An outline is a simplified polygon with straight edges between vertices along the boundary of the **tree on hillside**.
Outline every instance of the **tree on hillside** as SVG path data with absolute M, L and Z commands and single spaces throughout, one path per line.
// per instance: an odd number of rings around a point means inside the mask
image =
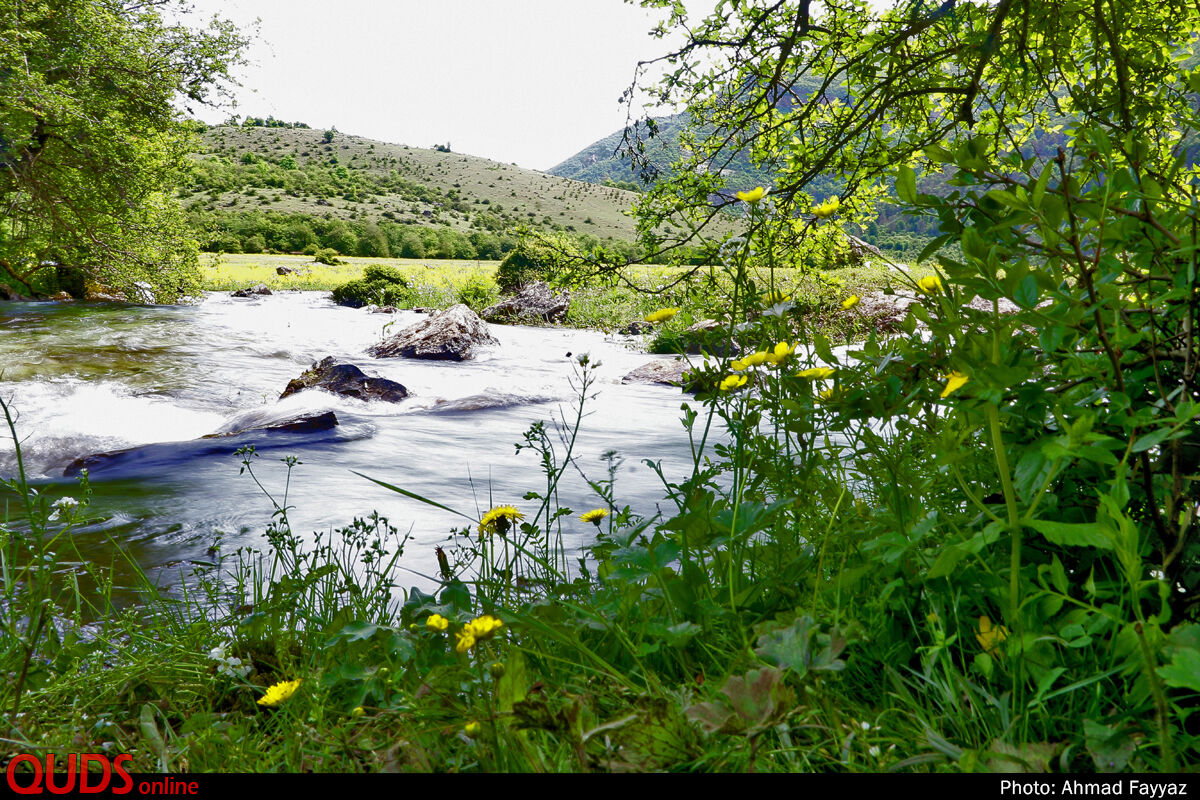
M 188 165 L 191 137 L 178 109 L 217 100 L 231 68 L 238 61 L 246 40 L 230 23 L 214 19 L 202 30 L 180 23 L 187 8 L 175 0 L 0 0 L 0 282 L 25 295 L 51 289 L 55 272 L 129 291 L 135 282 L 148 282 L 161 302 L 197 289 L 197 250 L 173 194 Z

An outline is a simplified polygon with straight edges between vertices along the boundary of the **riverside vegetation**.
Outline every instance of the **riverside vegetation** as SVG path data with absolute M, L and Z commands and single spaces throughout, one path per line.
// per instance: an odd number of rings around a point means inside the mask
M 441 559 L 441 590 L 398 592 L 391 569 L 405 544 L 388 521 L 372 515 L 306 543 L 288 522 L 291 458 L 274 470 L 244 450 L 241 467 L 275 510 L 265 552 L 241 552 L 178 599 L 147 594 L 147 609 L 114 611 L 100 593 L 83 594 L 48 554 L 86 514 L 86 480 L 77 501 L 52 503 L 18 476 L 9 482 L 24 522 L 4 529 L 5 694 L 9 747 L 130 751 L 139 770 L 815 770 L 1172 771 L 1196 766 L 1200 657 L 1196 394 L 1197 178 L 1181 144 L 1197 127 L 1186 93 L 1200 85 L 1183 52 L 1200 31 L 1200 12 L 1182 2 L 952 3 L 952 15 L 891 11 L 878 18 L 851 2 L 811 19 L 807 1 L 767 12 L 738 3 L 691 22 L 680 5 L 648 0 L 693 32 L 665 86 L 703 118 L 782 171 L 773 192 L 735 186 L 746 234 L 720 242 L 712 314 L 723 331 L 681 412 L 695 449 L 691 476 L 664 486 L 660 515 L 640 518 L 622 504 L 618 453 L 591 479 L 595 508 L 563 509 L 555 499 L 594 385 L 588 357 L 577 359 L 578 404 L 564 420 L 533 425 L 516 447 L 544 465 L 545 483 L 465 521 Z M 896 336 L 869 331 L 846 349 L 813 325 L 786 269 L 889 182 L 906 211 L 936 217 L 943 237 L 926 248 L 929 272 L 893 275 L 917 297 Z M 669 250 L 655 224 L 691 197 L 699 232 L 720 170 L 681 171 L 643 195 L 644 237 Z M 1019 134 L 1008 108 L 1071 114 L 1060 151 L 1041 157 L 1004 144 Z M 800 73 L 841 76 L 853 96 L 780 108 L 768 100 Z M 852 188 L 836 201 L 803 192 L 814 166 L 838 168 Z M 561 544 L 563 530 L 593 526 L 595 543 L 571 563 Z M 944 198 L 918 192 L 918 169 L 948 173 L 956 190 Z M 699 313 L 695 297 L 665 295 L 659 321 Z M 713 41 L 728 72 L 693 69 Z M 826 302 L 853 315 L 856 299 L 847 286 Z M 457 498 L 413 498 L 454 510 Z

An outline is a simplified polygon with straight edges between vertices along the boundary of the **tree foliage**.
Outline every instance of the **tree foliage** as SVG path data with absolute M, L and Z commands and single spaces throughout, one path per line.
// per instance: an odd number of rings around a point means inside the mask
M 197 249 L 174 197 L 174 187 L 187 170 L 191 139 L 178 107 L 216 101 L 247 40 L 229 23 L 214 19 L 202 30 L 183 24 L 186 8 L 172 0 L 0 0 L 0 277 L 24 293 L 43 288 L 50 265 L 83 269 L 91 280 L 127 289 L 140 280 L 151 284 L 159 300 L 170 300 L 195 289 Z
M 639 208 L 643 237 L 659 248 L 705 236 L 707 224 L 738 201 L 723 184 L 720 159 L 745 151 L 780 177 L 766 198 L 748 194 L 748 236 L 727 242 L 721 252 L 742 270 L 836 227 L 888 194 L 900 211 L 935 222 L 939 236 L 923 253 L 937 271 L 918 282 L 899 271 L 914 298 L 900 336 L 874 336 L 846 353 L 814 341 L 821 365 L 790 376 L 765 372 L 709 379 L 724 390 L 754 386 L 752 399 L 712 399 L 749 455 L 730 454 L 735 490 L 727 501 L 740 521 L 742 506 L 805 498 L 788 532 L 807 514 L 837 518 L 844 498 L 856 504 L 853 521 L 820 556 L 837 565 L 837 581 L 815 573 L 811 603 L 819 607 L 825 585 L 835 618 L 864 626 L 870 643 L 850 664 L 869 681 L 896 662 L 920 665 L 926 682 L 937 669 L 1003 685 L 1014 731 L 993 727 L 994 743 L 962 728 L 959 739 L 996 753 L 1006 741 L 1069 739 L 1085 746 L 1101 768 L 1112 768 L 1088 726 L 1117 742 L 1153 741 L 1159 769 L 1196 759 L 1196 739 L 1183 737 L 1196 690 L 1184 664 L 1196 664 L 1200 609 L 1200 384 L 1197 170 L 1190 150 L 1197 137 L 1199 5 L 1175 0 L 1152 4 L 1127 0 L 908 1 L 878 15 L 856 0 L 762 4 L 729 0 L 700 22 L 689 21 L 681 3 L 645 1 L 672 11 L 661 32 L 679 27 L 686 44 L 667 57 L 674 68 L 657 88 L 661 99 L 680 102 L 713 133 L 693 136 L 688 161 L 644 195 Z M 744 280 L 729 309 L 730 331 L 750 350 L 795 334 L 775 313 L 754 320 L 754 287 Z M 972 642 L 917 644 L 949 617 L 980 620 Z M 831 171 L 847 182 L 840 206 L 808 192 L 813 177 Z M 666 219 L 688 214 L 690 227 L 672 243 L 654 232 Z M 922 192 L 921 176 L 947 177 L 947 194 Z M 1090 691 L 1046 694 L 1059 678 Z M 1052 148 L 1030 146 L 1038 131 L 1054 134 Z M 760 407 L 769 410 L 775 433 L 759 431 Z M 850 444 L 822 450 L 818 443 L 834 434 Z M 833 382 L 819 394 L 806 384 L 815 379 Z M 922 626 L 914 609 L 934 609 Z M 942 702 L 931 692 L 918 705 Z

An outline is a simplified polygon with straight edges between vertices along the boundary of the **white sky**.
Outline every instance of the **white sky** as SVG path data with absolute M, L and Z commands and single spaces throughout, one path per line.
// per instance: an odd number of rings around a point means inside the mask
M 423 146 L 449 142 L 453 150 L 544 171 L 626 124 L 626 109 L 617 102 L 633 78 L 637 62 L 662 55 L 667 45 L 647 35 L 659 17 L 621 0 L 193 0 L 203 18 L 216 13 L 244 25 L 260 17 L 259 38 L 249 52 L 250 65 L 242 71 L 236 114 L 293 120 L 389 142 Z M 229 110 L 200 113 L 206 123 L 224 122 Z M 710 11 L 713 0 L 688 4 Z

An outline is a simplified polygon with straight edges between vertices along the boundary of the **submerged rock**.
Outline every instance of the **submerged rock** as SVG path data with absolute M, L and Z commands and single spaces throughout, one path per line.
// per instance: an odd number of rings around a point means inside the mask
M 158 443 L 94 454 L 74 460 L 64 470 L 63 477 L 74 477 L 86 468 L 90 472 L 117 470 L 127 474 L 164 473 L 183 465 L 193 458 L 210 455 L 229 455 L 245 444 L 253 444 L 257 449 L 292 444 L 291 436 L 332 430 L 339 425 L 336 415 L 330 411 L 322 413 L 305 415 L 284 421 L 236 431 L 208 435 L 193 441 Z
M 682 386 L 684 382 L 684 376 L 689 366 L 688 362 L 682 358 L 655 360 L 635 369 L 624 376 L 620 381 L 625 384 L 636 383 L 654 383 L 677 386 Z
M 315 363 L 298 378 L 291 380 L 279 399 L 285 398 L 306 389 L 322 389 L 329 392 L 366 401 L 375 400 L 398 402 L 410 396 L 408 390 L 398 382 L 375 376 L 369 376 L 353 364 L 341 362 L 331 356 Z
M 505 322 L 536 321 L 553 322 L 564 320 L 570 305 L 570 294 L 567 289 L 556 295 L 547 284 L 541 281 L 536 281 L 523 287 L 516 296 L 503 299 L 496 304 L 485 309 L 481 316 L 490 322 Z
M 289 420 L 251 428 L 228 432 L 204 435 L 201 439 L 213 439 L 237 436 L 248 433 L 265 432 L 304 433 L 328 430 L 338 426 L 339 422 L 334 412 L 328 411 L 322 413 L 302 415 Z
M 368 353 L 377 357 L 400 357 L 462 361 L 472 359 L 480 347 L 500 344 L 488 331 L 487 324 L 463 303 L 432 315 L 428 318 L 398 332 L 383 342 L 368 349 Z
M 258 295 L 272 295 L 273 293 L 268 287 L 260 283 L 252 287 L 244 289 L 237 290 L 231 293 L 231 297 L 242 298 L 246 298 Z

